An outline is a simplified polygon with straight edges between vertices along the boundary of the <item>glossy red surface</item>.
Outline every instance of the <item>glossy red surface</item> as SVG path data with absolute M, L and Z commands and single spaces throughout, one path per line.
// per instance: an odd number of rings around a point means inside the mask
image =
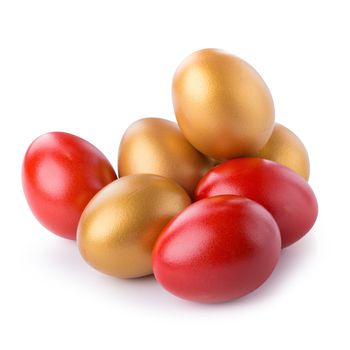
M 172 293 L 182 298 L 195 301 L 208 303 L 228 301 L 242 296 L 256 289 L 267 279 L 272 272 L 279 258 L 281 247 L 281 240 L 278 226 L 269 212 L 257 203 L 248 199 L 235 196 L 225 195 L 204 199 L 189 206 L 170 222 L 164 229 L 158 239 L 153 251 L 153 271 L 156 278 L 163 287 Z
M 88 142 L 74 135 L 61 132 L 51 132 L 38 137 L 29 147 L 24 158 L 22 170 L 22 180 L 24 192 L 29 205 L 36 218 L 48 229 L 56 234 L 65 238 L 75 239 L 77 226 L 81 213 L 91 198 L 104 186 L 116 179 L 116 174 L 108 160 L 98 149 Z
M 195 191 L 195 199 L 198 200 L 206 197 L 224 194 L 229 194 L 238 195 L 252 199 L 264 206 L 274 217 L 280 229 L 282 240 L 282 246 L 285 247 L 297 241 L 309 231 L 316 220 L 318 211 L 317 200 L 309 184 L 302 177 L 286 167 L 274 162 L 258 158 L 239 158 L 222 163 L 211 170 L 201 179 Z

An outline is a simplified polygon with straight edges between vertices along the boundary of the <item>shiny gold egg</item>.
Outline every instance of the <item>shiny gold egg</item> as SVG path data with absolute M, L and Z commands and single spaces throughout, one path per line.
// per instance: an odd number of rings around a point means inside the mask
M 272 133 L 274 122 L 274 105 L 269 89 L 261 77 L 248 63 L 237 57 L 223 51 L 215 49 L 205 49 L 196 52 L 189 56 L 179 66 L 174 76 L 172 89 L 174 109 L 178 123 L 185 136 L 194 147 L 204 154 L 213 158 L 221 160 L 250 155 L 258 152 L 267 141 Z
M 291 130 L 280 124 L 276 123 L 272 134 L 267 144 L 255 155 L 258 157 L 268 159 L 279 163 L 290 168 L 303 177 L 308 181 L 310 170 L 309 159 L 307 151 L 303 143 Z
M 121 178 L 109 184 L 94 196 L 85 209 L 80 219 L 77 235 L 77 243 L 82 257 L 92 266 L 102 272 L 116 277 L 127 278 L 133 278 L 147 275 L 152 273 L 151 255 L 153 246 L 162 229 L 170 219 L 190 204 L 191 200 L 184 189 L 173 180 L 161 176 L 146 174 L 138 174 Z
M 192 195 L 196 185 L 205 172 L 209 170 L 212 166 L 212 162 L 205 156 L 196 150 L 185 138 L 176 123 L 160 118 L 147 118 L 136 121 L 126 131 L 121 141 L 119 149 L 118 170 L 120 177 L 140 173 L 147 173 L 159 175 L 173 179 L 178 183 L 191 195 Z

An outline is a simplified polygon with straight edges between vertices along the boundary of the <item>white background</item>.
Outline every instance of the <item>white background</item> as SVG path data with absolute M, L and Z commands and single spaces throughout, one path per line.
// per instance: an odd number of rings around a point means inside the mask
M 0 349 L 178 349 L 308 349 L 349 349 L 349 298 L 350 236 L 349 219 L 350 83 L 349 18 L 348 1 L 181 1 L 31 1 L 1 0 L 0 5 L 0 110 L 1 174 L 0 269 Z M 174 120 L 170 89 L 173 72 L 182 59 L 191 52 L 206 47 L 221 48 L 241 56 L 258 70 L 269 86 L 274 97 L 277 119 L 298 134 L 308 148 L 312 165 L 310 182 L 318 197 L 320 210 L 318 220 L 310 235 L 284 251 L 278 266 L 270 279 L 257 291 L 235 302 L 218 305 L 201 305 L 180 300 L 167 293 L 151 278 L 128 281 L 110 278 L 93 270 L 80 258 L 74 242 L 63 240 L 45 230 L 32 216 L 22 193 L 20 173 L 22 159 L 27 147 L 34 138 L 43 133 L 58 130 L 74 133 L 96 144 L 116 166 L 118 144 L 122 133 L 131 122 L 141 117 L 162 117 Z

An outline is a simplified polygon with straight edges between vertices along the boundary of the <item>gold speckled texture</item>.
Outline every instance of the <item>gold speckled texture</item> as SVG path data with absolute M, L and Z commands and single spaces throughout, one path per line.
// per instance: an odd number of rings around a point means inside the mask
M 147 118 L 136 121 L 126 131 L 121 141 L 119 149 L 118 170 L 120 177 L 140 173 L 147 173 L 159 175 L 171 178 L 177 182 L 192 196 L 195 186 L 203 175 L 207 171 L 213 166 L 212 161 L 195 149 L 185 138 L 176 123 L 160 118 Z
M 248 63 L 237 57 L 223 51 L 215 49 L 205 49 L 196 52 L 185 59 L 178 68 L 174 76 L 172 89 L 174 110 L 181 130 L 192 145 L 205 155 L 221 160 L 244 156 L 249 156 L 259 151 L 268 140 L 272 132 L 274 124 L 274 105 L 269 89 L 261 77 Z
M 279 163 L 290 168 L 307 180 L 309 179 L 310 167 L 308 153 L 303 143 L 293 132 L 283 125 L 276 123 L 272 134 L 269 140 L 262 150 L 255 155 L 258 157 L 268 159 Z
M 146 174 L 138 174 L 121 178 L 108 185 L 95 195 L 83 212 L 78 226 L 77 241 L 81 255 L 90 265 L 102 272 L 116 277 L 127 278 L 141 277 L 152 273 L 151 255 L 153 246 L 159 234 L 168 221 L 192 202 L 184 189 L 173 180 L 161 176 Z

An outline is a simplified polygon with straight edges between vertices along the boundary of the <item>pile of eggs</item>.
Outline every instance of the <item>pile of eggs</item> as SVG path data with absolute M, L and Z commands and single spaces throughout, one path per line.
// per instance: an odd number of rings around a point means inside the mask
M 237 57 L 220 50 L 204 49 L 192 54 L 181 63 L 174 76 L 172 89 L 174 109 L 178 124 L 160 118 L 149 118 L 138 120 L 127 129 L 120 143 L 118 163 L 118 178 L 111 164 L 99 150 L 87 141 L 68 133 L 52 132 L 38 137 L 28 148 L 23 162 L 22 177 L 25 196 L 33 213 L 46 228 L 63 238 L 76 239 L 79 250 L 85 261 L 101 272 L 120 278 L 135 278 L 152 274 L 165 289 L 184 299 L 206 303 L 232 300 L 252 292 L 268 278 L 276 266 L 282 249 L 302 238 L 312 228 L 317 216 L 317 200 L 307 181 L 309 176 L 309 159 L 304 145 L 292 131 L 275 122 L 273 99 L 263 79 L 249 64 Z

